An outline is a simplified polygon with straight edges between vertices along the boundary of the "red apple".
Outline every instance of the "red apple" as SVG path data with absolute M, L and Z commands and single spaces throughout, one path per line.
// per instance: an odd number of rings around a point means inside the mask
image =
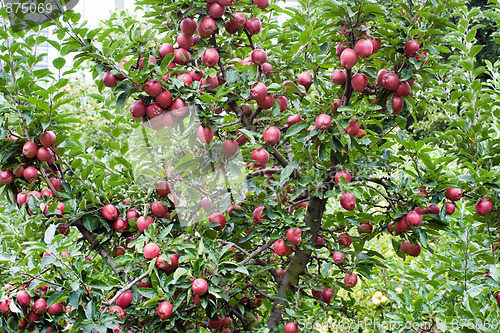
M 271 94 L 267 94 L 263 99 L 257 99 L 256 101 L 258 106 L 265 110 L 272 108 L 274 105 L 274 98 Z
M 229 216 L 229 217 L 233 218 L 231 217 L 236 217 L 236 215 L 237 214 L 233 213 L 233 210 L 241 211 L 244 209 L 239 205 L 232 205 L 228 208 L 227 212 Z
M 288 229 L 287 234 L 287 239 L 291 244 L 295 245 L 299 245 L 302 239 L 301 240 L 301 236 L 302 232 L 301 229 L 297 227 L 298 228 L 293 229 L 293 228 Z
M 117 219 L 119 213 L 115 206 L 111 204 L 106 204 L 102 209 L 102 213 L 105 218 L 110 221 L 113 221 Z
M 340 197 L 340 203 L 343 208 L 349 211 L 351 211 L 355 208 L 356 204 L 356 200 L 354 196 L 349 192 L 345 193 Z
M 392 73 L 386 73 L 382 78 L 382 86 L 388 90 L 392 91 L 396 90 L 399 86 L 400 81 L 398 76 L 396 74 Z
M 273 68 L 271 64 L 267 62 L 264 62 L 262 65 L 262 72 L 267 76 L 265 77 L 270 77 L 271 73 L 269 73 L 273 71 Z
M 233 16 L 233 18 L 229 20 L 228 24 L 237 29 L 244 27 L 246 22 L 246 18 L 244 14 L 240 12 L 236 12 L 232 14 Z
M 420 254 L 421 250 L 420 245 L 418 244 L 413 245 L 410 241 L 406 240 L 402 242 L 401 247 L 401 251 L 406 254 L 412 256 L 416 257 Z
M 196 134 L 198 138 L 201 143 L 205 143 L 209 144 L 212 140 L 214 136 L 214 132 L 211 127 L 207 126 L 204 126 L 200 125 L 197 129 Z
M 202 38 L 208 38 L 217 30 L 217 26 L 215 21 L 212 17 L 208 16 L 203 18 L 198 26 L 198 32 Z
M 349 234 L 345 233 L 341 233 L 343 234 L 339 234 L 338 239 L 340 244 L 346 247 L 349 247 L 352 243 L 352 239 Z
M 406 223 L 407 223 L 411 226 L 417 227 L 421 225 L 422 221 L 422 216 L 415 211 L 413 210 L 409 212 L 408 212 L 406 216 Z
M 324 288 L 321 294 L 321 298 L 325 303 L 329 304 L 333 295 L 334 295 L 334 290 L 329 288 Z
M 217 329 L 221 327 L 222 325 L 222 318 L 219 316 L 217 320 L 213 321 L 215 320 L 208 319 L 208 327 L 213 329 Z
M 177 117 L 181 117 L 185 116 L 188 110 L 185 102 L 180 98 L 175 98 L 172 102 L 170 109 L 170 112 L 172 112 L 173 116 Z
M 297 123 L 299 123 L 303 121 L 303 120 L 300 115 L 301 114 L 296 114 L 289 116 L 286 121 L 289 127 Z
M 447 199 L 451 201 L 457 201 L 461 199 L 463 195 L 463 193 L 461 189 L 459 188 L 448 187 L 445 194 Z
M 146 217 L 140 216 L 139 218 L 138 216 L 137 222 L 136 222 L 138 230 L 141 232 L 143 232 L 148 229 L 151 224 L 155 222 L 154 221 L 152 217 L 148 216 Z
M 214 227 L 214 230 L 219 231 L 221 231 L 224 227 L 226 224 L 226 219 L 224 215 L 220 213 L 214 213 L 209 216 L 209 222 L 216 222 L 220 225 L 216 227 Z
M 14 175 L 12 171 L 8 170 L 6 171 L 0 171 L 0 183 L 3 184 L 11 184 L 14 180 Z
M 287 333 L 297 333 L 298 331 L 298 327 L 295 323 L 291 322 L 289 322 L 284 325 L 284 332 Z
M 452 202 L 447 202 L 445 203 L 446 209 L 446 214 L 448 215 L 452 215 L 454 212 L 456 207 L 455 206 Z
M 355 66 L 358 60 L 358 56 L 355 50 L 348 48 L 344 49 L 344 50 L 340 56 L 341 66 L 345 67 L 346 69 L 350 69 Z
M 192 283 L 192 290 L 195 295 L 201 296 L 205 295 L 208 291 L 208 284 L 206 280 L 202 278 L 196 278 Z
M 396 95 L 401 97 L 405 97 L 409 96 L 411 92 L 411 88 L 408 82 L 400 82 L 395 92 Z
M 141 58 L 139 61 L 138 65 L 140 69 L 143 69 L 144 66 L 143 61 L 144 63 L 144 58 Z M 154 56 L 152 55 L 150 55 L 149 58 L 149 62 L 152 63 L 156 64 L 156 60 Z
M 28 158 L 32 158 L 36 156 L 38 149 L 37 145 L 33 142 L 26 142 L 23 146 L 22 153 Z
M 401 233 L 409 230 L 410 229 L 410 225 L 409 224 L 406 220 L 406 218 L 407 217 L 403 216 L 399 218 L 398 222 L 395 223 L 395 228 L 396 234 L 400 234 Z
M 332 258 L 334 262 L 338 264 L 342 264 L 344 260 L 345 257 L 344 254 L 338 251 L 336 251 L 335 253 L 334 251 Z
M 491 211 L 492 209 L 492 202 L 488 199 L 485 198 L 481 200 L 476 204 L 476 212 L 481 215 L 484 216 L 488 215 Z
M 195 20 L 191 18 L 185 18 L 181 21 L 180 28 L 181 30 L 184 34 L 192 36 L 196 31 L 197 27 L 197 24 Z
M 145 258 L 147 259 L 151 259 L 155 258 L 159 255 L 160 251 L 160 250 L 157 244 L 153 243 L 148 243 L 144 248 L 143 253 Z
M 38 171 L 35 167 L 31 166 L 25 169 L 23 173 L 23 177 L 29 182 L 32 182 L 38 178 Z
M 274 242 L 273 247 L 274 251 L 280 256 L 289 256 L 291 253 L 292 255 L 292 250 L 290 246 L 287 245 L 283 239 L 279 239 Z
M 298 75 L 298 83 L 306 88 L 306 90 L 309 89 L 309 88 L 312 84 L 313 83 L 312 76 L 309 72 L 302 72 L 302 73 Z
M 173 313 L 173 306 L 170 302 L 164 301 L 158 305 L 157 312 L 158 316 L 162 319 L 167 319 L 171 317 Z
M 418 51 L 419 51 L 420 47 L 418 42 L 414 40 L 408 40 L 405 45 L 404 52 L 407 56 L 411 57 L 415 56 Z
M 158 217 L 164 217 L 167 215 L 167 211 L 168 211 L 167 207 L 160 202 L 162 201 L 155 201 L 151 206 L 151 211 L 153 214 L 154 215 Z
M 232 140 L 225 140 L 222 144 L 222 150 L 224 154 L 225 155 L 229 157 L 233 156 L 238 150 L 239 145 L 238 144 L 236 141 Z
M 28 291 L 22 290 L 21 290 L 17 292 L 16 297 L 16 298 L 18 302 L 21 307 L 25 307 L 29 306 L 31 302 L 31 298 L 27 292 Z
M 389 73 L 386 69 L 382 69 L 378 72 L 377 76 L 377 80 L 376 84 L 380 86 L 383 86 L 382 81 L 384 76 Z
M 40 147 L 37 152 L 37 158 L 42 162 L 46 162 L 50 164 L 51 164 L 54 162 L 55 158 L 55 156 L 53 152 L 50 148 Z
M 146 114 L 150 120 L 151 119 L 161 116 L 162 114 L 163 116 L 164 111 L 162 107 L 157 104 L 158 103 L 152 102 L 154 103 L 149 104 L 147 108 L 146 109 Z
M 351 84 L 354 90 L 359 92 L 363 92 L 366 88 L 368 84 L 368 79 L 366 75 L 361 73 L 358 73 L 354 75 L 351 80 Z
M 47 312 L 51 315 L 54 316 L 64 311 L 64 307 L 63 307 L 62 303 L 55 303 L 51 305 L 47 308 Z
M 143 117 L 146 113 L 146 106 L 142 100 L 136 100 L 131 104 L 130 108 L 130 112 L 132 116 L 132 117 L 139 118 Z
M 324 241 L 322 237 L 318 236 L 315 243 L 315 248 L 320 248 L 324 246 Z
M 160 82 L 156 80 L 148 80 L 144 85 L 144 90 L 149 96 L 154 97 L 158 96 L 161 93 L 162 89 Z
M 128 222 L 122 218 L 120 217 L 118 217 L 113 223 L 113 227 L 116 232 L 121 233 L 125 232 L 127 230 L 128 226 Z
M 246 19 L 245 26 L 250 35 L 254 35 L 259 33 L 261 29 L 261 23 L 259 19 L 257 18 L 251 18 L 247 20 Z
M 353 119 L 352 118 L 349 122 L 348 126 L 344 128 L 349 135 L 349 136 L 353 137 L 357 135 L 359 130 L 360 130 L 360 125 L 358 121 Z
M 102 79 L 103 84 L 107 87 L 116 87 L 117 84 L 116 77 L 112 75 L 110 71 L 107 71 L 104 75 Z
M 169 182 L 167 181 L 159 181 L 157 185 L 156 190 L 159 195 L 163 197 L 167 197 L 170 192 L 171 194 L 171 187 Z
M 349 273 L 351 274 L 347 274 L 344 278 L 344 283 L 347 288 L 351 288 L 355 287 L 358 281 L 357 275 L 353 273 Z
M 259 223 L 260 225 L 263 219 L 267 219 L 267 215 L 263 216 L 263 210 L 266 208 L 263 206 L 259 206 L 255 208 L 252 215 L 254 224 L 258 225 Z
M 269 161 L 269 154 L 266 150 L 262 148 L 257 148 L 259 149 L 256 149 L 252 152 L 251 157 L 255 162 L 254 163 L 259 166 L 262 167 L 264 167 Z
M 167 54 L 174 53 L 175 51 L 173 46 L 169 43 L 165 43 L 160 46 L 159 51 L 160 57 L 163 59 Z M 182 28 L 182 22 L 181 24 L 181 30 Z M 187 32 L 184 32 L 183 30 L 183 32 L 187 34 Z
M 212 206 L 212 202 L 210 198 L 203 198 L 201 201 L 201 205 L 204 210 L 206 211 L 210 210 L 210 209 Z
M 340 177 L 343 177 L 347 183 L 351 182 L 351 175 L 348 171 L 344 170 L 340 171 L 338 171 L 335 175 L 335 182 L 338 184 L 340 180 Z
M 279 129 L 278 128 L 274 126 L 271 126 L 269 127 L 263 131 L 263 137 L 265 142 L 270 145 L 274 145 L 278 143 L 280 139 L 281 134 Z
M 360 224 L 360 227 L 357 228 L 358 232 L 358 234 L 369 234 L 372 232 L 373 228 L 372 224 L 368 222 L 365 222 Z
M 251 58 L 253 62 L 257 65 L 263 65 L 267 60 L 267 55 L 265 51 L 261 49 L 256 49 L 251 52 Z
M 315 120 L 315 125 L 317 129 L 321 130 L 325 130 L 331 127 L 331 116 L 326 114 L 321 114 L 317 116 Z
M 37 314 L 41 314 L 46 312 L 47 310 L 47 303 L 45 299 L 41 298 L 40 298 L 36 300 L 33 305 L 33 311 Z
M 258 82 L 254 84 L 251 89 L 250 94 L 251 97 L 256 100 L 260 100 L 264 99 L 267 95 L 267 88 L 264 83 L 260 82 Z
M 204 53 L 201 57 L 201 61 L 208 67 L 213 67 L 218 64 L 219 58 L 219 54 L 217 50 L 213 48 L 207 48 Z
M 253 2 L 259 9 L 263 9 L 267 8 L 270 4 L 270 0 L 253 0 Z
M 125 252 L 125 248 L 121 246 L 117 246 L 114 250 L 113 255 L 113 257 L 116 257 L 124 255 L 126 251 Z
M 180 48 L 176 50 L 175 51 L 174 62 L 179 65 L 186 65 L 188 64 L 190 60 L 190 56 L 189 52 L 186 49 Z
M 373 38 L 375 39 L 371 39 L 371 40 L 373 47 L 373 51 L 372 55 L 373 54 L 377 53 L 380 49 L 381 45 L 381 41 L 379 39 Z
M 345 83 L 347 79 L 347 75 L 345 71 L 346 70 L 336 69 L 333 72 L 330 77 L 332 82 L 338 85 L 341 85 Z
M 41 145 L 46 148 L 50 148 L 54 146 L 55 146 L 56 140 L 56 136 L 53 131 L 45 131 L 39 138 Z
M 394 96 L 393 99 L 393 106 L 392 113 L 396 115 L 400 114 L 402 110 L 404 102 L 403 102 L 402 98 L 398 96 Z
M 355 51 L 359 57 L 363 58 L 367 58 L 371 56 L 374 52 L 373 48 L 373 44 L 371 40 L 369 39 L 359 39 L 355 46 Z
M 226 9 L 225 6 L 221 6 L 218 2 L 214 2 L 208 7 L 208 11 L 210 16 L 215 19 L 221 18 L 224 14 Z
M 113 305 L 115 306 L 110 307 L 108 311 L 109 313 L 113 313 L 117 312 L 120 319 L 123 319 L 125 317 L 125 313 L 123 309 L 119 306 L 117 305 Z

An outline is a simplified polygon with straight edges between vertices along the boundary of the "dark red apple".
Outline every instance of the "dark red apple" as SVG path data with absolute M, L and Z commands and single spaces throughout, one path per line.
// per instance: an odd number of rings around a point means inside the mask
M 236 214 L 232 212 L 234 211 L 232 210 L 241 211 L 244 209 L 239 205 L 232 205 L 228 208 L 227 212 L 229 216 L 229 217 L 233 218 L 231 217 L 236 217 Z
M 461 189 L 459 188 L 448 187 L 445 194 L 447 199 L 451 201 L 457 201 L 461 199 L 463 195 L 463 193 Z
M 334 295 L 334 290 L 330 288 L 324 288 L 321 294 L 321 298 L 325 303 L 329 304 L 333 295 Z
M 259 9 L 263 9 L 267 8 L 270 4 L 270 0 L 253 0 L 253 2 Z
M 400 82 L 395 92 L 396 95 L 402 97 L 406 97 L 410 95 L 411 93 L 411 88 L 408 82 Z
M 402 98 L 398 96 L 394 96 L 393 99 L 393 106 L 392 113 L 396 115 L 400 114 L 402 110 L 404 102 L 403 102 Z
M 411 57 L 415 56 L 418 51 L 419 51 L 420 47 L 418 42 L 414 40 L 408 40 L 405 45 L 404 52 L 407 56 Z
M 45 299 L 41 298 L 40 298 L 36 300 L 33 305 L 33 311 L 37 314 L 41 314 L 46 312 L 47 310 L 47 303 Z
M 180 48 L 186 49 L 187 50 L 191 49 L 194 43 L 194 39 L 192 35 L 187 35 L 183 33 L 182 33 L 178 35 L 176 40 Z
M 208 319 L 208 327 L 213 329 L 217 329 L 221 327 L 222 325 L 222 318 L 219 316 L 217 320 L 214 320 Z
M 175 51 L 174 62 L 179 65 L 186 65 L 188 64 L 190 60 L 190 56 L 189 52 L 186 49 L 180 48 L 176 50 Z
M 358 121 L 353 119 L 352 118 L 349 122 L 348 126 L 344 128 L 348 134 L 349 136 L 353 137 L 357 135 L 359 130 L 360 130 L 360 125 Z
M 197 24 L 195 20 L 191 18 L 184 18 L 181 22 L 180 27 L 181 31 L 185 34 L 191 36 L 195 33 L 197 28 Z
M 245 26 L 250 35 L 255 35 L 259 33 L 261 29 L 261 23 L 259 19 L 257 18 L 251 18 L 247 20 L 246 19 Z
M 37 158 L 42 162 L 46 162 L 50 164 L 51 164 L 54 162 L 55 158 L 55 156 L 53 152 L 50 148 L 40 147 L 37 152 Z
M 208 7 L 208 11 L 210 16 L 215 19 L 221 18 L 224 14 L 226 9 L 225 6 L 221 6 L 218 2 L 214 2 Z
M 267 60 L 267 55 L 265 51 L 261 49 L 256 49 L 251 52 L 251 58 L 254 63 L 258 65 L 263 65 Z
M 349 273 L 351 274 L 347 274 L 344 278 L 344 283 L 347 288 L 354 288 L 356 285 L 358 281 L 357 275 L 353 273 Z
M 401 247 L 401 251 L 406 254 L 412 256 L 416 257 L 420 254 L 421 250 L 420 245 L 418 244 L 413 245 L 410 241 L 406 240 L 402 242 Z
M 388 73 L 384 75 L 382 79 L 382 86 L 388 90 L 392 91 L 396 90 L 399 86 L 400 81 L 398 76 L 396 74 L 392 73 Z
M 302 72 L 302 73 L 298 75 L 298 83 L 306 88 L 306 90 L 309 89 L 309 88 L 312 84 L 313 83 L 312 76 L 309 72 Z
M 165 43 L 160 46 L 159 51 L 160 57 L 163 59 L 167 54 L 174 53 L 175 51 L 173 45 L 169 43 Z M 181 25 L 181 30 L 182 28 L 182 23 Z M 187 33 L 183 31 L 183 32 L 187 34 Z
M 139 217 L 138 218 L 136 224 L 139 231 L 142 232 L 143 232 L 148 229 L 151 224 L 155 222 L 154 221 L 152 217 L 149 216 L 145 217 L 141 216 Z
M 217 50 L 213 48 L 207 48 L 204 53 L 201 57 L 201 61 L 208 67 L 213 67 L 218 64 L 219 58 L 219 54 Z
M 102 79 L 103 84 L 107 87 L 115 87 L 117 86 L 117 82 L 116 77 L 112 75 L 110 71 L 107 71 L 104 75 Z
M 345 42 L 340 42 L 336 47 L 336 54 L 340 57 L 343 51 L 347 48 L 348 48 L 348 44 Z
M 232 140 L 225 140 L 222 144 L 222 150 L 224 154 L 225 155 L 229 157 L 233 156 L 238 150 L 239 145 L 238 144 L 236 141 Z
M 373 39 L 371 39 L 371 40 L 373 47 L 373 51 L 372 55 L 373 54 L 377 53 L 380 49 L 381 45 L 381 41 L 379 39 L 375 38 Z
M 8 170 L 4 171 L 0 171 L 0 183 L 3 184 L 11 184 L 14 180 L 14 175 L 12 171 Z
M 259 206 L 255 208 L 252 215 L 253 217 L 253 221 L 255 225 L 261 224 L 261 223 L 263 219 L 267 219 L 267 215 L 264 215 L 263 217 L 263 210 L 266 208 L 263 206 Z
M 287 333 L 297 333 L 298 331 L 298 326 L 293 322 L 289 322 L 284 325 L 284 332 Z
M 383 86 L 383 78 L 386 74 L 390 73 L 385 69 L 381 69 L 378 73 L 377 76 L 377 80 L 376 84 L 380 86 Z
M 288 126 L 291 126 L 297 123 L 299 123 L 303 121 L 303 120 L 300 115 L 301 114 L 295 114 L 288 117 L 286 123 L 287 121 Z
M 146 113 L 146 106 L 142 100 L 136 100 L 131 104 L 130 111 L 132 117 L 138 118 L 142 118 Z
M 127 230 L 128 226 L 128 222 L 122 218 L 120 217 L 113 222 L 113 227 L 116 232 L 121 233 L 125 232 Z
M 356 204 L 356 200 L 354 196 L 349 192 L 345 193 L 340 197 L 340 203 L 343 208 L 349 211 L 351 211 L 355 208 Z
M 215 21 L 212 17 L 208 16 L 203 18 L 198 26 L 198 32 L 202 38 L 208 38 L 217 30 L 217 26 Z
M 173 306 L 170 302 L 164 301 L 159 304 L 157 309 L 157 313 L 160 318 L 164 320 L 167 319 L 171 317 L 173 313 Z
M 451 215 L 455 212 L 455 208 L 456 208 L 454 204 L 451 202 L 447 202 L 445 203 L 446 209 L 446 213 L 447 215 Z
M 233 16 L 233 18 L 229 20 L 229 22 L 228 23 L 233 27 L 237 29 L 241 28 L 245 26 L 246 18 L 244 14 L 240 12 L 236 12 L 232 14 Z
M 29 306 L 31 302 L 31 298 L 29 294 L 28 294 L 26 290 L 21 290 L 17 292 L 16 297 L 16 298 L 18 302 L 21 307 L 25 307 Z
M 161 93 L 162 89 L 160 82 L 156 80 L 148 80 L 144 85 L 144 90 L 149 96 L 154 97 L 158 96 Z
M 488 199 L 485 198 L 481 200 L 476 204 L 476 212 L 481 215 L 484 216 L 488 215 L 491 211 L 492 209 L 492 202 Z
M 214 132 L 211 127 L 207 126 L 204 126 L 200 125 L 197 129 L 196 134 L 201 143 L 205 143 L 209 144 L 212 140 L 214 137 Z
M 341 233 L 343 234 L 339 234 L 338 239 L 340 244 L 346 247 L 349 247 L 352 243 L 352 239 L 349 234 L 345 233 Z
M 358 232 L 358 234 L 368 234 L 372 233 L 373 228 L 372 224 L 368 222 L 363 222 L 365 223 L 361 223 L 359 227 L 357 228 Z
M 54 316 L 64 311 L 64 308 L 62 303 L 55 303 L 51 305 L 47 308 L 47 312 L 51 315 Z
M 256 101 L 258 106 L 265 110 L 272 108 L 274 105 L 274 98 L 271 94 L 267 94 L 263 99 L 257 99 Z

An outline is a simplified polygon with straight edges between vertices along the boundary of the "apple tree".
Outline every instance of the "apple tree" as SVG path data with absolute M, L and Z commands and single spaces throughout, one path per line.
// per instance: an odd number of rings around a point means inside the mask
M 445 294 L 464 303 L 461 319 L 491 310 L 491 319 L 498 318 L 490 303 L 498 286 L 495 252 L 490 249 L 498 228 L 498 112 L 497 81 L 482 83 L 478 77 L 488 71 L 498 81 L 498 64 L 477 68 L 473 62 L 482 45 L 475 45 L 474 11 L 468 12 L 462 1 L 401 1 L 385 5 L 366 0 L 336 1 L 299 1 L 296 7 L 285 7 L 283 2 L 264 0 L 170 1 L 136 0 L 138 17 L 116 12 L 98 28 L 90 30 L 73 11 L 22 32 L 9 25 L 9 12 L 3 7 L 4 26 L 1 35 L 2 96 L 0 172 L 4 201 L 0 207 L 0 331 L 83 332 L 151 332 L 158 330 L 181 332 L 308 331 L 307 320 L 319 320 L 326 312 L 332 319 L 364 320 L 366 312 L 378 318 L 388 311 L 388 318 L 402 322 L 424 318 L 430 324 L 425 330 L 438 330 L 438 320 L 453 317 L 453 308 L 438 302 Z M 354 297 L 361 285 L 374 285 L 387 271 L 408 282 L 403 291 L 387 293 L 385 311 L 373 310 Z M 449 283 L 441 272 L 477 260 L 492 273 L 488 284 L 468 283 L 468 269 L 448 273 L 465 283 Z M 416 130 L 426 116 L 436 117 L 446 130 L 421 138 Z M 51 69 L 37 67 L 44 57 L 35 50 L 47 42 L 59 53 Z M 94 79 L 94 87 L 70 80 L 83 71 Z M 450 259 L 438 251 L 452 254 L 454 248 L 468 255 Z M 481 251 L 489 256 L 469 260 L 469 251 Z M 417 264 L 406 275 L 401 259 Z M 48 26 L 55 32 L 50 38 L 41 32 Z M 72 70 L 64 70 L 69 55 L 73 60 Z

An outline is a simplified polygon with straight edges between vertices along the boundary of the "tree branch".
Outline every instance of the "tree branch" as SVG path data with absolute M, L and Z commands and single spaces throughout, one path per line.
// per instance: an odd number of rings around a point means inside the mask
M 119 296 L 123 294 L 126 291 L 130 289 L 136 284 L 144 278 L 148 276 L 150 274 L 147 272 L 145 272 L 138 277 L 133 280 L 117 292 L 113 298 L 105 302 L 103 302 L 104 305 L 109 306 L 115 302 Z

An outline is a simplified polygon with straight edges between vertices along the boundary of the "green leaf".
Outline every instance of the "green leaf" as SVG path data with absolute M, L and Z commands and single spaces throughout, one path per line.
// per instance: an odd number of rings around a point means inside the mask
M 280 175 L 280 186 L 281 186 L 287 182 L 298 164 L 298 161 L 294 161 L 290 163 L 282 170 L 282 171 Z
M 62 69 L 66 63 L 66 60 L 64 58 L 60 57 L 53 60 L 53 64 L 56 69 Z

